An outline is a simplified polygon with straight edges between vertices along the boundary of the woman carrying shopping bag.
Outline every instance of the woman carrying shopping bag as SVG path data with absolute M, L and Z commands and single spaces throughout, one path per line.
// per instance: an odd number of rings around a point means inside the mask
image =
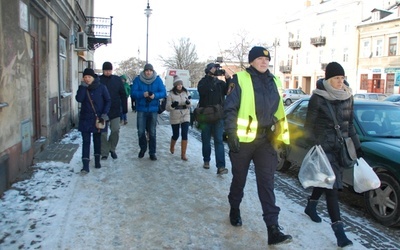
M 342 146 L 339 140 L 338 135 L 335 129 L 335 119 L 337 120 L 341 134 L 345 137 L 351 137 L 355 147 L 359 159 L 363 154 L 361 147 L 360 142 L 353 125 L 353 96 L 350 88 L 344 84 L 345 78 L 345 73 L 343 68 L 338 62 L 332 62 L 327 65 L 325 72 L 325 80 L 317 82 L 317 88 L 313 92 L 309 102 L 305 125 L 306 139 L 311 145 L 321 145 L 330 162 L 336 178 L 333 189 L 314 187 L 304 212 L 315 222 L 321 222 L 321 218 L 317 214 L 316 208 L 319 198 L 325 193 L 328 211 L 331 222 L 331 226 L 337 239 L 337 246 L 342 247 L 352 245 L 352 241 L 348 239 L 344 232 L 343 223 L 341 219 L 338 197 L 338 191 L 343 188 L 342 177 L 344 166 L 340 163 L 341 151 Z M 329 103 L 332 108 L 336 117 L 333 117 L 329 107 Z

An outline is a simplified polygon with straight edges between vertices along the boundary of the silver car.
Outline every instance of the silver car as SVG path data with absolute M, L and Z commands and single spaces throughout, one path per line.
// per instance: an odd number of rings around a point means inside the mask
M 294 102 L 302 98 L 310 96 L 300 89 L 282 89 L 282 92 L 281 92 L 284 104 L 288 106 Z
M 196 107 L 197 107 L 199 100 L 199 93 L 197 89 L 198 88 L 187 88 L 188 91 L 190 96 L 191 96 L 191 100 L 190 115 L 190 122 L 191 126 L 193 126 L 194 118 L 193 112 Z

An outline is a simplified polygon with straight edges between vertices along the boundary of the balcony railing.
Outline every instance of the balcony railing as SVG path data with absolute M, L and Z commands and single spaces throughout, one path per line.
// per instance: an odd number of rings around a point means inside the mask
M 297 41 L 289 41 L 289 47 L 294 50 L 300 49 L 301 47 L 301 41 L 295 40 Z
M 96 17 L 86 17 L 87 21 L 86 25 L 86 29 L 85 31 L 88 36 L 88 49 L 90 50 L 94 50 L 100 47 L 100 46 L 109 44 L 112 40 L 112 17 L 113 19 L 112 15 L 110 18 Z
M 326 37 L 320 36 L 318 37 L 314 37 L 309 40 L 311 40 L 311 44 L 317 47 L 322 46 L 324 46 L 326 43 Z
M 292 67 L 291 65 L 287 65 L 285 66 L 280 66 L 279 70 L 281 71 L 279 72 L 286 73 L 291 73 Z

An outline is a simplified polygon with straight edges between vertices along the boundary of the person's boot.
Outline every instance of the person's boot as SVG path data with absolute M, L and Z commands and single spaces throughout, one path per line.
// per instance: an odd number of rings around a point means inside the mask
M 181 159 L 185 161 L 189 160 L 188 159 L 186 156 L 186 153 L 188 141 L 186 140 L 182 140 L 181 143 Z
M 318 215 L 316 209 L 317 203 L 318 205 L 318 200 L 312 200 L 309 198 L 308 197 L 308 202 L 306 207 L 304 211 L 311 219 L 313 221 L 319 223 L 322 221 L 320 217 Z
M 286 235 L 281 232 L 280 229 L 279 225 L 270 225 L 272 226 L 267 226 L 268 232 L 268 245 L 274 245 L 283 243 L 287 243 L 291 241 L 292 240 L 292 236 L 290 235 Z
M 333 223 L 332 222 L 331 226 L 337 239 L 337 246 L 340 247 L 344 247 L 349 246 L 353 244 L 351 240 L 349 240 L 345 234 L 342 221 L 338 221 Z
M 174 154 L 174 149 L 176 142 L 176 140 L 174 140 L 171 138 L 170 146 L 170 150 L 171 154 Z
M 240 213 L 240 209 L 238 208 L 233 208 L 231 207 L 229 216 L 230 218 L 230 222 L 232 226 L 242 226 L 242 222 Z
M 100 167 L 101 169 L 100 156 L 100 155 L 95 155 L 95 168 L 99 169 Z
M 88 158 L 84 158 L 82 159 L 83 167 L 81 170 L 81 174 L 85 174 L 89 173 L 89 164 L 90 160 Z

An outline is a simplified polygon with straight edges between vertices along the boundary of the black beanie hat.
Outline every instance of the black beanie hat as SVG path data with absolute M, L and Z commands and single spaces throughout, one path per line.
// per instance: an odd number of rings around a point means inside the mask
M 345 76 L 345 73 L 343 68 L 339 63 L 335 62 L 331 62 L 326 66 L 325 73 L 325 80 L 327 80 L 332 77 L 337 76 Z
M 94 78 L 98 77 L 97 76 L 94 71 L 94 70 L 90 68 L 86 68 L 83 73 L 83 76 L 88 75 L 92 76 Z
M 257 58 L 262 56 L 267 57 L 270 61 L 271 59 L 271 57 L 269 51 L 263 47 L 259 46 L 254 46 L 250 51 L 248 57 L 248 59 L 249 63 L 250 63 Z
M 215 67 L 215 64 L 214 63 L 211 63 L 207 64 L 207 65 L 205 69 L 205 73 L 208 74 L 213 67 Z
M 154 71 L 154 69 L 152 65 L 153 64 L 146 64 L 144 67 L 144 71 L 149 70 Z
M 104 62 L 102 68 L 102 70 L 112 70 L 113 68 L 112 64 L 109 62 Z

